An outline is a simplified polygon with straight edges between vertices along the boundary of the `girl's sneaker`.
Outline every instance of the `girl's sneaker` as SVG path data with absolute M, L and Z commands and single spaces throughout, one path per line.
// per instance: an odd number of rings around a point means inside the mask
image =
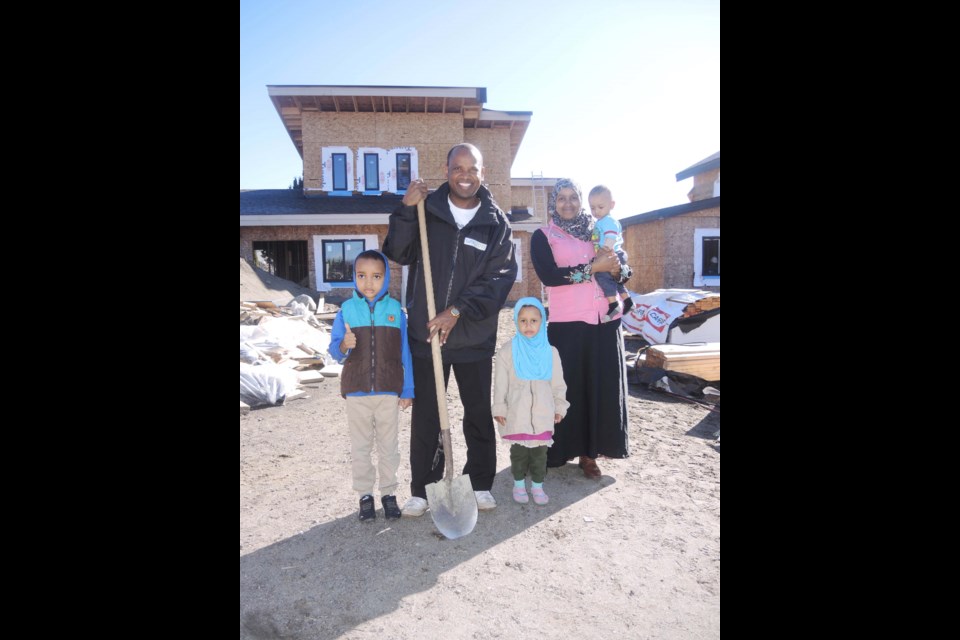
M 534 502 L 538 505 L 545 505 L 549 503 L 549 498 L 542 488 L 533 487 L 531 490 Z
M 527 504 L 529 500 L 528 494 L 525 487 L 516 487 L 516 485 L 513 489 L 513 499 L 518 503 L 523 504 Z

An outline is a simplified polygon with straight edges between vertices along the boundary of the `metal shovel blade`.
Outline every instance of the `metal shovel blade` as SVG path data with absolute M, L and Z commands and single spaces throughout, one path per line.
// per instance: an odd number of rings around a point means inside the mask
M 438 530 L 446 537 L 451 540 L 460 538 L 472 532 L 477 522 L 478 516 L 478 506 L 469 475 L 462 475 L 452 480 L 447 478 L 425 486 L 431 515 Z

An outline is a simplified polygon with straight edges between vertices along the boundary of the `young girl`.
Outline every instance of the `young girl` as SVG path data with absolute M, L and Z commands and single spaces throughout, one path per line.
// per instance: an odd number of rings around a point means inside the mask
M 512 340 L 501 345 L 496 359 L 494 393 L 492 411 L 502 437 L 511 444 L 511 464 L 515 484 L 512 496 L 517 503 L 525 504 L 529 501 L 525 479 L 528 471 L 531 477 L 533 501 L 539 505 L 546 505 L 549 500 L 543 489 L 547 463 L 547 450 L 553 443 L 554 425 L 562 420 L 569 406 L 560 358 L 557 350 L 548 343 L 544 308 L 537 298 L 526 297 L 517 301 L 513 312 L 518 333 Z

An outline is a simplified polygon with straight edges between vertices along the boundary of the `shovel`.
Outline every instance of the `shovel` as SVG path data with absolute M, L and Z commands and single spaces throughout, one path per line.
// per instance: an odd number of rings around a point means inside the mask
M 446 466 L 444 478 L 438 482 L 428 484 L 425 488 L 432 518 L 438 530 L 449 539 L 456 539 L 471 533 L 476 524 L 478 516 L 478 506 L 469 475 L 462 475 L 454 479 L 454 465 L 439 335 L 438 330 L 431 341 L 433 365 L 443 448 Z M 428 314 L 431 319 L 436 317 L 436 311 L 424 205 L 422 200 L 417 204 Z

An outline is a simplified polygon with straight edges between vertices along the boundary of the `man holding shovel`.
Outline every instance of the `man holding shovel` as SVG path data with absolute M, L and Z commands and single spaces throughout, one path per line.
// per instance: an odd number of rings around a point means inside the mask
M 401 509 L 405 517 L 421 517 L 428 509 L 426 485 L 440 481 L 444 474 L 444 458 L 440 438 L 440 421 L 430 341 L 437 334 L 442 348 L 443 381 L 448 384 L 451 368 L 456 378 L 464 411 L 463 431 L 467 449 L 467 461 L 462 473 L 470 477 L 480 511 L 494 509 L 497 503 L 490 492 L 495 475 L 497 438 L 491 411 L 492 359 L 496 346 L 498 315 L 516 278 L 517 268 L 509 222 L 483 185 L 483 159 L 480 150 L 467 143 L 455 145 L 449 152 L 444 172 L 448 181 L 431 194 L 423 180 L 412 181 L 399 208 L 391 215 L 383 252 L 398 264 L 411 266 L 407 291 L 408 335 L 412 354 L 416 396 L 412 417 L 411 448 L 411 497 Z M 428 314 L 417 212 L 418 202 L 425 200 L 427 236 L 437 316 Z

